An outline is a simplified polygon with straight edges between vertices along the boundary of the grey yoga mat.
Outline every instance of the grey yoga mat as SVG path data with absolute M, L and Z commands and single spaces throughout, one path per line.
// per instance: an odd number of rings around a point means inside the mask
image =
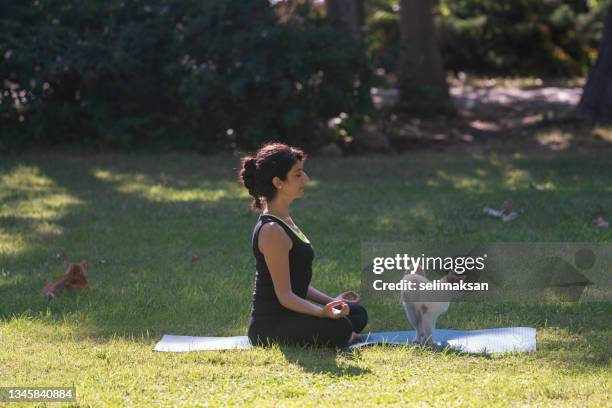
M 510 327 L 479 330 L 460 330 L 438 329 L 434 331 L 433 337 L 436 344 L 441 347 L 448 347 L 453 350 L 469 353 L 531 352 L 536 350 L 536 328 L 522 327 Z M 202 337 L 167 335 L 163 335 L 162 339 L 156 344 L 154 351 L 171 352 L 182 352 L 208 350 L 249 349 L 253 347 L 250 343 L 247 336 L 221 337 Z M 348 349 L 354 349 L 376 344 L 401 345 L 411 344 L 415 336 L 415 331 L 401 331 L 397 332 L 377 332 L 363 334 L 365 341 L 351 345 Z

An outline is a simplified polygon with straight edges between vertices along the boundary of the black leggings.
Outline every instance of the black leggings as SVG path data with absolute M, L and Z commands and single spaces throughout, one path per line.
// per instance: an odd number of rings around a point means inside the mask
M 248 330 L 248 337 L 253 345 L 267 345 L 272 342 L 277 343 L 299 345 L 321 345 L 335 347 L 343 347 L 347 346 L 353 332 L 360 333 L 367 324 L 368 317 L 366 309 L 361 305 L 348 302 L 350 310 L 349 315 L 337 319 L 321 318 L 299 313 L 292 313 L 288 315 L 254 316 L 250 319 Z

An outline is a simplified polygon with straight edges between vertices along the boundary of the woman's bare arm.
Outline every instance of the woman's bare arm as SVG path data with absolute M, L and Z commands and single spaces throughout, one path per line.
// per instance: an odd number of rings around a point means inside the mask
M 310 285 L 309 286 L 306 298 L 320 304 L 326 304 L 330 302 L 336 300 Z

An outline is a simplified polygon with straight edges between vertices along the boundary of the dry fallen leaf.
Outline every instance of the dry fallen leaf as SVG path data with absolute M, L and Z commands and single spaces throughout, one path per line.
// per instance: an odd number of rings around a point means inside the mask
M 48 283 L 43 287 L 42 292 L 49 300 L 56 297 L 62 292 L 64 288 L 82 289 L 88 287 L 88 283 L 86 271 L 86 260 L 82 260 L 78 263 L 72 263 L 64 260 L 65 271 L 64 275 Z
M 502 213 L 507 215 L 512 213 L 512 209 L 508 201 L 504 201 L 501 206 L 501 209 Z

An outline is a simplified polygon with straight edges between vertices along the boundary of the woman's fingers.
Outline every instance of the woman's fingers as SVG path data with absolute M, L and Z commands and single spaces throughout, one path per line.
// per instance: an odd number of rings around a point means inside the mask
M 342 310 L 337 309 L 333 308 L 332 311 L 333 316 L 336 317 L 342 317 Z
M 346 302 L 345 301 L 341 299 L 336 299 L 338 300 L 334 300 L 331 302 L 327 303 L 326 307 L 327 306 L 331 308 L 342 304 Z
M 353 291 L 349 291 L 346 293 L 348 293 L 352 302 L 357 303 L 360 299 L 360 295 Z
M 355 303 L 359 302 L 360 298 L 360 296 L 355 292 L 351 290 L 344 292 L 338 296 L 338 297 L 351 302 Z
M 341 309 L 337 309 L 335 308 L 333 309 L 336 316 L 338 317 L 342 317 L 348 315 L 350 311 L 349 305 L 347 303 L 343 302 L 341 305 Z
M 348 315 L 350 312 L 350 308 L 348 304 L 346 303 L 344 303 L 341 310 L 341 315 L 344 316 Z
M 335 300 L 326 304 L 324 308 L 326 317 L 335 318 L 333 319 L 345 316 L 349 313 L 349 307 L 347 303 L 342 300 Z M 335 307 L 339 306 L 342 308 L 338 309 Z

